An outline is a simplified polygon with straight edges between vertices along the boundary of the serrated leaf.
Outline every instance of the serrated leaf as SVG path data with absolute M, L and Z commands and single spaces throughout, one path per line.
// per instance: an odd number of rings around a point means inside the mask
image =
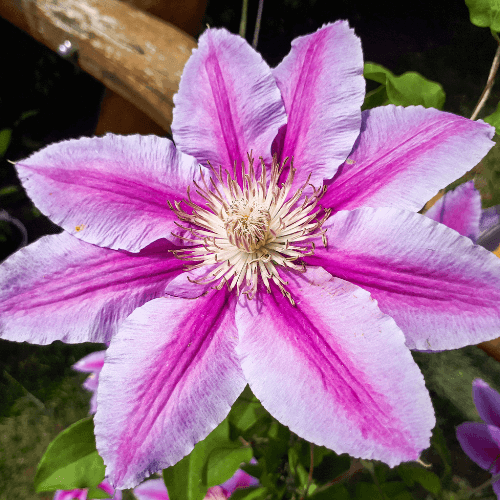
M 499 32 L 500 30 L 500 0 L 464 0 L 469 10 L 470 20 L 473 24 L 479 27 L 489 27 L 492 31 Z
M 218 448 L 212 451 L 209 456 L 206 465 L 206 483 L 208 487 L 210 487 L 221 484 L 231 478 L 239 468 L 242 463 L 248 462 L 252 459 L 253 453 L 251 448 L 235 447 L 228 448 Z
M 8 128 L 7 128 L 0 130 L 0 158 L 4 156 L 6 152 L 11 141 L 12 133 L 12 129 Z
M 445 92 L 440 84 L 427 79 L 416 72 L 407 72 L 400 76 L 396 76 L 388 69 L 380 65 L 373 63 L 365 63 L 364 68 L 364 77 L 377 82 L 385 86 L 385 91 L 387 95 L 387 101 L 384 103 L 404 106 L 415 105 L 421 105 L 427 108 L 432 107 L 439 109 L 443 108 L 445 100 Z M 368 97 L 369 101 L 365 109 L 372 107 L 370 100 L 381 100 L 383 93 L 380 87 L 373 92 L 380 92 L 380 95 L 371 92 Z
M 105 467 L 102 459 L 97 453 L 94 432 L 94 426 L 92 418 L 86 418 L 75 423 L 60 433 L 49 445 L 38 466 L 34 482 L 36 492 L 54 491 L 58 489 L 69 490 L 95 487 L 103 481 L 105 473 Z

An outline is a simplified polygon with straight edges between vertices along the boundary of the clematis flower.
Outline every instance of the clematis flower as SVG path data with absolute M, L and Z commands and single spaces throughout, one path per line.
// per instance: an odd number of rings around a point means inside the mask
M 83 384 L 84 388 L 92 393 L 89 414 L 95 414 L 97 410 L 97 391 L 99 380 L 99 374 L 104 364 L 105 358 L 106 350 L 101 350 L 89 354 L 78 361 L 73 365 L 73 369 L 82 372 L 90 374 Z
M 87 496 L 88 492 L 88 489 L 76 489 L 72 490 L 57 490 L 54 496 L 53 500 L 92 500 Z M 115 491 L 107 479 L 103 479 L 105 480 L 97 486 L 106 493 L 114 496 L 109 500 L 122 500 L 122 494 L 120 490 Z
M 238 471 L 227 481 L 221 485 L 212 487 L 208 491 L 204 500 L 226 500 L 231 497 L 232 493 L 238 489 L 242 489 L 258 485 L 259 481 L 255 478 L 239 468 Z M 133 491 L 138 500 L 169 500 L 167 489 L 162 479 L 153 479 L 144 482 L 135 488 Z
M 481 199 L 479 191 L 475 189 L 473 180 L 462 184 L 455 189 L 444 194 L 424 215 L 438 222 L 442 223 L 468 237 L 475 243 L 485 239 L 489 231 L 500 223 L 499 208 L 497 206 L 482 210 L 481 205 Z
M 39 209 L 65 230 L 62 234 L 43 238 L 13 255 L 1 266 L 0 329 L 2 338 L 44 344 L 58 339 L 67 342 L 110 342 L 99 383 L 95 427 L 97 447 L 114 487 L 131 488 L 154 472 L 176 463 L 224 419 L 246 383 L 274 417 L 304 439 L 353 456 L 381 460 L 392 466 L 417 458 L 428 445 L 435 420 L 430 398 L 409 349 L 455 349 L 500 335 L 500 260 L 451 229 L 417 213 L 436 192 L 472 168 L 492 148 L 493 127 L 433 109 L 387 106 L 360 112 L 364 96 L 363 63 L 360 42 L 346 22 L 336 22 L 294 41 L 289 55 L 273 70 L 244 40 L 221 29 L 207 29 L 185 67 L 176 97 L 172 129 L 174 141 L 150 136 L 84 138 L 51 145 L 16 165 L 26 190 Z
M 478 378 L 473 381 L 473 396 L 475 404 L 480 416 L 485 423 L 477 423 L 467 422 L 458 426 L 456 430 L 458 440 L 465 453 L 477 464 L 482 468 L 491 472 L 494 477 L 497 476 L 492 485 L 494 492 L 500 500 L 500 394 L 489 386 L 486 382 Z

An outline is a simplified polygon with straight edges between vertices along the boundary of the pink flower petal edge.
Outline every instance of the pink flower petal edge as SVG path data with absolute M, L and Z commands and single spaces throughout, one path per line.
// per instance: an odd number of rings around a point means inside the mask
M 288 273 L 286 277 L 295 303 L 295 307 L 272 285 L 272 294 L 263 294 L 260 300 L 244 301 L 237 306 L 236 321 L 240 338 L 237 348 L 243 371 L 253 392 L 270 413 L 293 432 L 314 443 L 356 457 L 381 460 L 392 466 L 408 460 L 417 460 L 422 450 L 429 446 L 430 431 L 435 422 L 433 409 L 421 374 L 405 344 L 404 336 L 392 319 L 381 313 L 369 293 L 356 286 L 334 277 L 319 268 L 310 267 L 304 275 Z
M 251 150 L 256 158 L 261 156 L 269 163 L 271 159 L 271 144 L 280 127 L 286 123 L 286 115 L 281 96 L 269 67 L 259 54 L 243 39 L 223 29 L 212 29 L 204 32 L 199 39 L 199 43 L 184 69 L 178 92 L 174 97 L 172 132 L 177 147 L 196 158 L 202 165 L 206 166 L 209 160 L 216 169 L 221 165 L 231 168 L 234 162 L 239 166 L 242 161 L 247 161 L 247 155 Z M 238 170 L 240 185 L 242 180 Z
M 107 473 L 113 480 L 115 486 L 122 489 L 134 486 L 154 472 L 173 465 L 192 450 L 196 442 L 205 438 L 227 415 L 232 405 L 246 384 L 234 348 L 237 341 L 237 334 L 234 323 L 234 298 L 226 291 L 210 293 L 196 300 L 169 297 L 153 300 L 132 313 L 112 340 L 107 352 L 105 363 L 100 375 L 95 423 L 97 449 L 107 465 Z
M 345 20 L 324 26 L 312 34 L 296 38 L 293 42 L 290 52 L 273 71 L 274 76 L 284 102 L 288 120 L 275 141 L 274 149 L 282 162 L 287 157 L 294 157 L 294 167 L 297 168 L 296 185 L 303 184 L 311 174 L 309 182 L 317 187 L 321 186 L 323 179 L 333 177 L 338 167 L 347 157 L 358 135 L 361 121 L 361 106 L 364 100 L 365 82 L 363 76 L 363 60 L 360 40 Z
M 427 350 L 453 349 L 496 338 L 500 329 L 500 262 L 497 257 L 457 232 L 422 215 L 395 208 L 361 208 L 356 210 L 339 212 L 329 218 L 323 227 L 327 230 L 328 245 L 326 249 L 318 242 L 314 255 L 305 259 L 307 264 L 322 266 L 333 275 L 356 284 L 369 292 L 378 302 L 380 310 L 394 319 L 406 336 L 406 344 L 410 349 Z
M 443 188 L 475 166 L 493 146 L 494 128 L 481 121 L 475 122 L 459 116 L 420 106 L 400 107 L 389 105 L 364 111 L 362 117 L 361 132 L 347 160 L 338 170 L 334 178 L 326 182 L 328 189 L 321 203 L 337 211 L 355 209 L 361 207 L 377 207 L 392 206 L 418 212 L 430 198 Z
M 180 152 L 169 139 L 152 136 L 120 136 L 109 134 L 104 137 L 84 138 L 66 141 L 51 145 L 16 164 L 17 171 L 25 189 L 40 211 L 71 234 L 84 241 L 104 247 L 137 252 L 151 243 L 161 238 L 177 241 L 170 233 L 176 230 L 176 217 L 167 204 L 179 198 L 179 194 L 185 196 L 187 187 L 198 174 L 198 163 L 194 158 Z

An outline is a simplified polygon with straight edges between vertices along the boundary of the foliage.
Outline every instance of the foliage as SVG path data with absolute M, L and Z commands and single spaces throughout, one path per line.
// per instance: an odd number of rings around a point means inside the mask
M 493 32 L 500 32 L 500 0 L 464 0 L 469 9 L 470 19 L 473 24 L 480 27 L 489 27 Z
M 439 109 L 443 108 L 445 101 L 445 93 L 442 86 L 438 83 L 430 81 L 418 73 L 414 72 L 407 72 L 400 76 L 396 76 L 389 70 L 378 64 L 372 63 L 365 63 L 364 68 L 364 78 L 372 80 L 381 84 L 379 87 L 372 91 L 367 93 L 363 107 L 363 109 L 369 109 L 374 107 L 388 104 L 392 104 L 404 106 L 417 105 L 421 105 L 427 108 L 432 107 Z

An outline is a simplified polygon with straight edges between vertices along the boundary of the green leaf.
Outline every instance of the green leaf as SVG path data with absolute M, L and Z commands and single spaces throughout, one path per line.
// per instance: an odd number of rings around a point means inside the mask
M 396 500 L 413 500 L 413 499 L 409 491 L 406 490 L 404 483 L 400 482 L 391 481 L 383 484 L 381 486 L 382 491 L 388 498 Z
M 86 418 L 75 423 L 60 433 L 49 445 L 38 466 L 34 482 L 35 488 L 37 493 L 59 489 L 68 490 L 79 488 L 91 488 L 101 483 L 105 474 L 105 468 L 102 458 L 98 455 L 95 442 L 93 418 Z
M 292 473 L 298 477 L 299 483 L 302 487 L 306 486 L 308 482 L 308 473 L 305 468 L 300 462 L 299 452 L 296 446 L 289 449 L 288 454 L 289 465 Z
M 495 32 L 500 32 L 500 0 L 464 0 L 469 9 L 470 19 L 473 24 L 479 27 L 488 27 Z
M 333 485 L 326 489 L 314 494 L 309 495 L 311 499 L 318 500 L 350 500 L 350 496 L 348 491 L 344 485 Z
M 366 94 L 364 102 L 362 106 L 362 110 L 371 109 L 380 106 L 384 105 L 388 102 L 388 98 L 386 89 L 386 85 L 380 85 L 377 89 L 371 91 Z
M 0 130 L 0 158 L 4 156 L 6 152 L 11 141 L 12 131 L 13 130 L 9 128 L 5 128 L 5 129 Z
M 318 467 L 321 463 L 323 459 L 325 456 L 333 454 L 333 452 L 327 448 L 323 446 L 319 446 L 315 445 L 313 449 L 313 459 L 314 467 Z
M 206 466 L 207 487 L 210 487 L 221 484 L 231 478 L 239 468 L 242 463 L 248 462 L 252 459 L 253 453 L 252 448 L 242 448 L 240 445 L 228 448 L 217 448 L 210 453 Z
M 500 103 L 499 103 L 494 113 L 484 118 L 484 121 L 495 127 L 497 135 L 499 133 L 500 129 Z
M 112 498 L 112 496 L 108 494 L 103 490 L 100 488 L 96 487 L 92 487 L 88 489 L 87 495 L 87 499 L 97 500 L 104 499 Z
M 355 498 L 358 500 L 385 500 L 376 485 L 372 483 L 358 482 L 356 485 L 356 493 Z
M 414 482 L 421 484 L 425 489 L 437 497 L 441 489 L 441 486 L 439 478 L 436 474 L 419 466 L 414 466 L 407 464 L 402 464 L 397 469 L 399 474 L 405 483 L 410 487 L 414 486 Z
M 392 104 L 404 106 L 415 105 L 421 105 L 427 108 L 432 107 L 439 109 L 443 108 L 445 100 L 445 92 L 440 84 L 429 80 L 418 73 L 414 72 L 407 72 L 400 76 L 396 76 L 389 70 L 380 65 L 373 63 L 365 63 L 364 68 L 364 77 L 382 84 L 388 99 L 383 103 L 383 91 L 380 87 L 367 95 L 368 102 L 365 98 L 364 109 L 369 109 L 372 105 L 388 104 Z
M 254 399 L 247 399 L 240 396 L 233 406 L 228 417 L 231 424 L 235 426 L 239 431 L 244 432 L 253 426 L 261 415 L 266 414 L 259 401 Z M 250 396 L 253 397 L 253 396 L 250 392 Z
M 269 490 L 264 487 L 259 487 L 257 488 L 250 488 L 237 490 L 231 494 L 231 500 L 264 500 L 269 494 Z
M 202 500 L 205 496 L 209 487 L 219 483 L 208 484 L 218 475 L 214 467 L 218 465 L 223 469 L 217 480 L 221 478 L 229 479 L 243 461 L 251 459 L 253 453 L 251 448 L 239 448 L 229 438 L 229 422 L 226 418 L 222 423 L 203 440 L 197 443 L 191 453 L 173 466 L 163 470 L 163 477 L 171 500 Z M 221 461 L 225 454 L 228 464 L 222 465 Z M 224 452 L 225 449 L 232 450 L 235 454 Z M 231 468 L 232 472 L 227 476 Z
M 443 433 L 439 427 L 435 425 L 431 439 L 431 446 L 435 448 L 438 453 L 444 464 L 445 470 L 444 475 L 451 474 L 452 470 L 452 461 L 451 454 L 447 446 Z

